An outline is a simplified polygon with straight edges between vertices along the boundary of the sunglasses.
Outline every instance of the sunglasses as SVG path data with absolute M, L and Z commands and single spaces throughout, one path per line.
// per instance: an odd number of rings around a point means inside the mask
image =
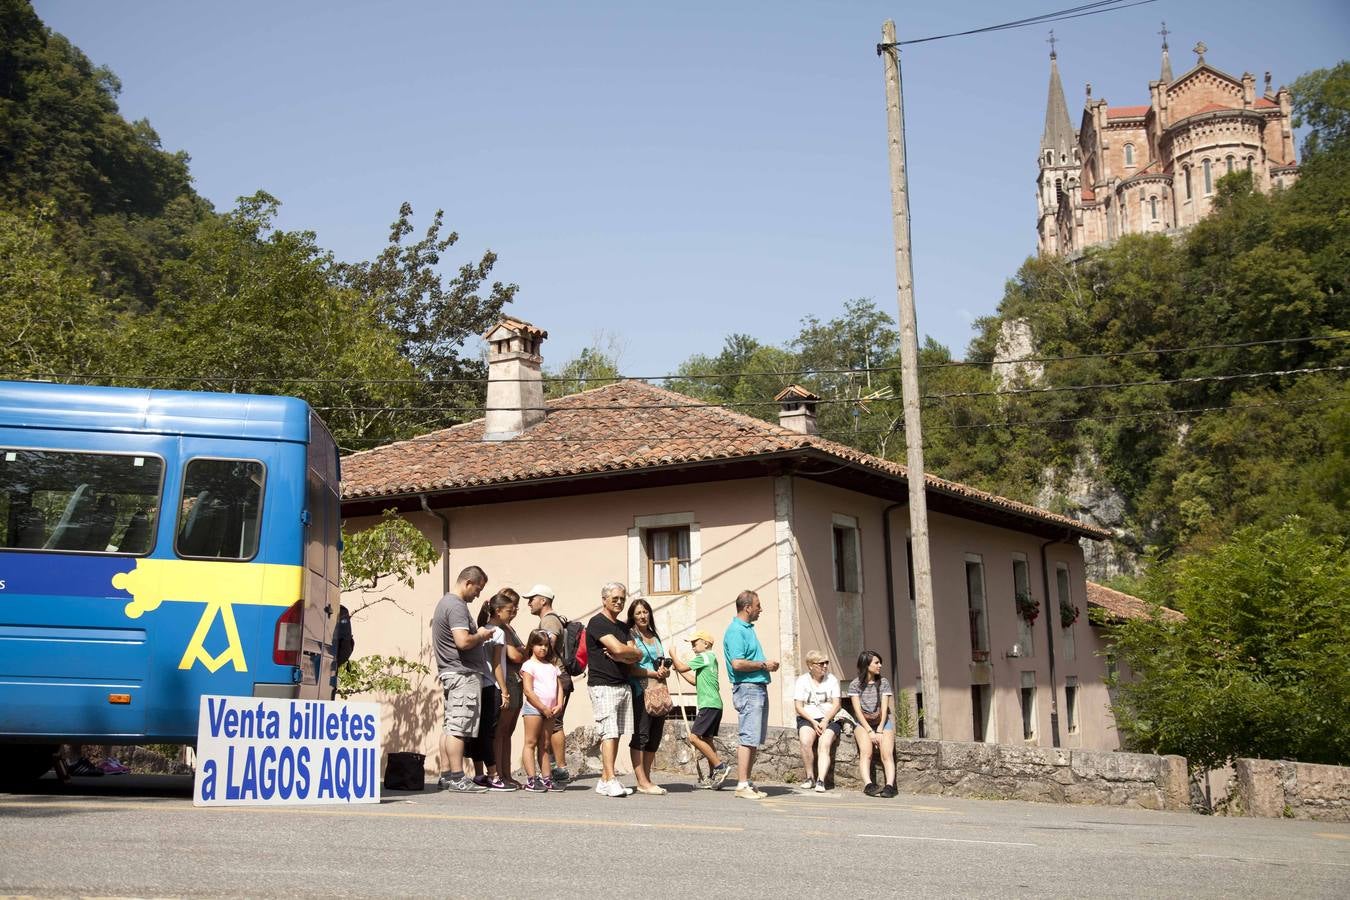
M 812 663 L 812 665 L 820 665 L 818 666 L 828 667 L 831 663 L 827 660 L 822 661 L 817 661 Z

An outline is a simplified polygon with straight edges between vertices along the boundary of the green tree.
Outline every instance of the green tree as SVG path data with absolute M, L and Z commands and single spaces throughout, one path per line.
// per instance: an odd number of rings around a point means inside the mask
M 386 511 L 376 525 L 355 533 L 348 533 L 344 527 L 340 583 L 343 594 L 348 596 L 350 614 L 354 616 L 375 605 L 388 603 L 408 614 L 386 590 L 390 583 L 412 587 L 417 576 L 427 573 L 439 558 L 439 554 L 416 527 L 391 509 Z M 428 673 L 428 667 L 420 662 L 401 657 L 376 654 L 355 658 L 344 664 L 339 671 L 338 695 L 344 697 L 359 693 L 404 693 L 412 687 L 409 676 Z
M 44 376 L 48 374 L 97 371 L 108 362 L 109 333 L 116 320 L 109 303 L 95 294 L 89 279 L 76 273 L 56 242 L 49 206 L 32 216 L 23 216 L 0 210 L 0 321 L 0 373 L 7 377 Z
M 1119 679 L 1115 718 L 1131 745 L 1143 751 L 1184 755 L 1193 767 L 1216 768 L 1238 757 L 1289 759 L 1339 765 L 1350 763 L 1350 593 L 1350 559 L 1343 536 L 1315 536 L 1303 521 L 1293 517 L 1270 531 L 1251 526 L 1211 549 L 1156 568 L 1145 581 L 1143 595 L 1152 602 L 1184 611 L 1185 621 L 1169 622 L 1158 616 L 1113 627 L 1110 638 L 1119 657 L 1134 672 L 1134 679 Z

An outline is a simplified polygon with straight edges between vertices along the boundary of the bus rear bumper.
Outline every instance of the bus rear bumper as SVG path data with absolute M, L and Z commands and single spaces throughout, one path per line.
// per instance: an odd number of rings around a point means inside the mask
M 291 683 L 255 683 L 253 687 L 253 696 L 263 698 L 292 699 L 298 699 L 300 695 L 300 685 Z

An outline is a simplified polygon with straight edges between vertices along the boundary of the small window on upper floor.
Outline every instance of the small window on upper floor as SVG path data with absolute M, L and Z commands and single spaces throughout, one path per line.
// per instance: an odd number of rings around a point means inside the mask
M 1231 174 L 1234 172 L 1235 164 L 1235 160 L 1234 156 L 1230 155 L 1226 157 L 1226 174 Z
M 647 568 L 647 593 L 652 594 L 682 593 L 692 589 L 691 568 L 690 527 L 654 528 L 646 530 Z
M 1134 145 L 1130 143 L 1126 143 L 1124 146 L 1124 162 L 1127 167 L 1135 167 L 1135 150 Z
M 834 589 L 838 592 L 857 593 L 861 590 L 861 573 L 859 543 L 859 532 L 855 520 L 836 515 L 832 528 L 832 552 Z
M 1045 163 L 1048 165 L 1053 165 L 1053 151 L 1047 150 L 1045 154 Z
M 1188 200 L 1192 198 L 1192 175 L 1190 166 L 1186 166 L 1183 170 L 1184 174 L 1185 194 L 1186 199 Z
M 1149 197 L 1151 219 L 1156 222 L 1158 219 L 1158 215 L 1157 196 Z
M 1248 171 L 1253 170 L 1254 166 L 1255 158 L 1251 155 L 1246 156 L 1246 167 Z
M 256 556 L 259 544 L 265 470 L 263 463 L 257 460 L 198 458 L 189 461 L 185 467 L 175 546 L 178 556 L 214 559 L 247 560 Z
M 1202 162 L 1204 186 L 1204 192 L 1209 195 L 1213 190 L 1213 181 L 1211 161 L 1206 159 Z

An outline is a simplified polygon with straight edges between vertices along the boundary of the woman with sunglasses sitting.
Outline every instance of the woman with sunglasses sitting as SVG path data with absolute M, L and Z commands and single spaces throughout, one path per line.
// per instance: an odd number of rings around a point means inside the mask
M 825 782 L 831 762 L 830 750 L 842 733 L 842 724 L 835 718 L 841 709 L 841 694 L 839 680 L 829 672 L 829 659 L 817 649 L 806 653 L 807 672 L 797 679 L 794 692 L 796 718 L 805 775 L 801 785 L 802 790 L 826 791 Z

